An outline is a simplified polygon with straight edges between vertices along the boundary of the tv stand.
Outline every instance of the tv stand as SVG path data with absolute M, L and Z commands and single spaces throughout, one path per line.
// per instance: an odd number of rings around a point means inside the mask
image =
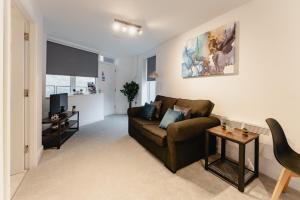
M 42 120 L 42 124 L 49 124 L 52 126 L 42 131 L 42 143 L 44 147 L 44 149 L 56 147 L 58 149 L 60 149 L 61 145 L 66 141 L 79 130 L 79 112 L 77 111 L 74 112 L 68 111 L 61 114 L 60 115 L 60 119 L 54 121 L 49 118 L 45 118 Z M 77 114 L 77 116 L 76 120 L 71 120 L 69 119 L 73 117 L 76 116 Z M 55 126 L 56 124 L 58 127 L 54 129 L 51 127 Z

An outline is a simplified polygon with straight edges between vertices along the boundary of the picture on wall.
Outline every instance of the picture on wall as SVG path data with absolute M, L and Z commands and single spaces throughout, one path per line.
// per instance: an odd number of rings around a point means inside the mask
M 209 76 L 214 75 L 223 75 L 234 74 L 236 71 L 236 45 L 236 22 L 230 24 L 222 26 L 214 30 L 210 31 L 191 39 L 187 41 L 183 51 L 182 72 L 182 78 Z

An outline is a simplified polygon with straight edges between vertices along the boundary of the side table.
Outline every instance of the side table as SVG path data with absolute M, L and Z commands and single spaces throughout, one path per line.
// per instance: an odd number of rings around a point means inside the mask
M 235 129 L 231 131 L 224 130 L 221 126 L 217 126 L 206 130 L 206 136 L 205 159 L 205 169 L 209 171 L 218 176 L 227 182 L 238 188 L 239 191 L 244 192 L 245 186 L 258 177 L 259 173 L 259 136 L 257 133 L 249 132 L 248 131 L 247 136 L 243 135 L 243 131 L 239 129 Z M 210 163 L 208 159 L 209 155 L 209 135 L 214 135 L 221 138 L 221 154 L 220 158 Z M 239 144 L 239 158 L 238 162 L 232 161 L 226 157 L 226 140 Z M 254 171 L 249 169 L 245 167 L 245 158 L 246 144 L 254 140 L 254 146 Z

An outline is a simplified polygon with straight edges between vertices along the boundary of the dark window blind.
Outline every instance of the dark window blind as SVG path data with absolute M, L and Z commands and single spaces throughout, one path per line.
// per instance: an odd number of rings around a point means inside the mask
M 155 81 L 156 79 L 155 80 L 156 66 L 156 56 L 152 56 L 154 57 L 147 58 L 147 81 Z
M 46 72 L 47 74 L 58 75 L 80 76 L 87 77 L 98 77 L 98 54 L 71 47 L 56 43 L 48 41 L 47 44 L 47 63 Z

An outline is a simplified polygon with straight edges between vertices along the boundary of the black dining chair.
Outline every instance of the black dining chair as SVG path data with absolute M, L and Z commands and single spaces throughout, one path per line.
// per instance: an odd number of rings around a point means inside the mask
M 273 140 L 273 149 L 275 157 L 280 164 L 284 167 L 278 180 L 275 188 L 272 195 L 272 200 L 277 200 L 281 194 L 282 192 L 286 192 L 291 177 L 299 177 L 300 173 L 300 155 L 291 148 L 288 143 L 284 132 L 281 126 L 275 119 L 270 118 L 266 120 L 266 121 L 271 131 L 272 136 Z

